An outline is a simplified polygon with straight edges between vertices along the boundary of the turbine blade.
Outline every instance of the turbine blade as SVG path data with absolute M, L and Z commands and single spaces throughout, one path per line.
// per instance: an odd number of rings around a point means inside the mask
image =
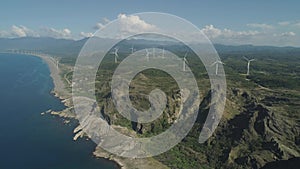
M 188 51 L 187 51 L 184 56 L 185 57 L 187 57 Z
M 209 66 L 212 66 L 218 63 L 217 62 L 217 61 L 213 63 Z
M 243 57 L 245 60 L 249 61 L 249 59 L 244 56 Z

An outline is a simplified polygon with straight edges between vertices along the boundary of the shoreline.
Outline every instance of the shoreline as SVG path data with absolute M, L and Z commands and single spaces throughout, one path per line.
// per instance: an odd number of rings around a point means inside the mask
M 61 101 L 66 107 L 65 109 L 60 112 L 68 111 L 71 107 L 72 109 L 71 102 L 71 96 L 72 94 L 68 91 L 66 90 L 66 86 L 63 81 L 61 76 L 60 75 L 60 68 L 57 69 L 55 62 L 52 58 L 48 56 L 38 55 L 33 55 L 41 58 L 46 62 L 48 66 L 50 71 L 50 75 L 53 81 L 54 85 L 53 91 L 50 93 L 55 94 L 53 95 L 61 100 Z M 107 158 L 106 156 L 102 156 L 98 155 L 98 157 L 93 151 L 94 158 L 102 158 L 113 162 L 117 165 L 119 169 L 126 169 L 122 163 L 117 159 L 111 158 Z M 69 118 L 76 119 L 75 116 L 70 116 L 66 113 L 63 115 L 58 112 L 54 112 L 52 111 L 51 115 L 57 115 L 63 118 Z M 74 137 L 74 139 L 77 135 L 74 131 Z M 81 138 L 84 136 L 83 134 Z M 73 140 L 76 141 L 76 139 Z
M 63 118 L 69 118 L 76 119 L 75 116 L 76 115 L 72 116 L 68 115 L 68 113 L 61 114 L 61 112 L 69 111 L 70 108 L 72 108 L 71 103 L 72 101 L 71 96 L 72 94 L 65 88 L 67 87 L 64 83 L 61 76 L 60 75 L 60 68 L 57 69 L 54 59 L 48 56 L 40 55 L 32 55 L 40 58 L 47 63 L 48 66 L 50 71 L 50 75 L 53 81 L 54 85 L 54 87 L 52 91 L 51 92 L 54 96 L 60 99 L 61 101 L 66 107 L 65 109 L 60 111 L 60 112 L 51 112 L 51 115 L 56 115 Z M 107 158 L 104 156 L 97 156 L 92 152 L 91 152 L 94 156 L 94 158 L 102 158 L 113 162 L 117 165 L 119 169 L 126 169 L 121 162 L 116 159 L 113 159 Z M 76 133 L 74 133 L 74 138 L 76 137 Z
M 71 110 L 73 109 L 72 102 L 72 96 L 71 92 L 67 90 L 67 85 L 64 81 L 61 75 L 62 68 L 68 65 L 61 64 L 57 67 L 55 59 L 50 56 L 46 54 L 30 54 L 32 53 L 24 54 L 22 55 L 29 55 L 41 58 L 48 66 L 50 73 L 50 75 L 53 81 L 54 86 L 51 92 L 57 98 L 66 106 L 65 109 L 59 111 L 47 110 L 46 112 L 42 112 L 41 115 L 48 113 L 51 115 L 58 116 L 61 118 L 65 118 L 66 122 L 65 120 L 66 125 L 70 120 L 66 120 L 67 119 L 73 119 L 77 120 L 75 113 Z M 101 158 L 107 160 L 116 164 L 117 168 L 122 169 L 128 169 L 133 167 L 135 168 L 152 169 L 154 165 L 156 169 L 167 169 L 168 167 L 164 165 L 160 162 L 152 158 L 138 159 L 137 158 L 133 159 L 128 159 L 116 156 L 104 150 L 96 144 L 95 150 L 92 152 L 93 158 Z M 76 139 L 86 137 L 90 139 L 86 134 L 80 132 L 76 132 L 76 129 L 81 127 L 79 125 L 73 129 L 74 136 L 73 138 L 76 142 Z M 23 53 L 18 53 L 21 54 Z
M 54 58 L 50 57 L 45 54 L 28 54 L 18 53 L 0 52 L 3 53 L 15 54 L 28 55 L 38 57 L 42 59 L 47 65 L 49 69 L 50 73 L 54 86 L 51 92 L 50 93 L 52 94 L 60 100 L 66 107 L 66 108 L 60 111 L 56 112 L 52 110 L 51 109 L 41 113 L 42 116 L 46 113 L 50 113 L 51 115 L 58 116 L 62 118 L 76 119 L 75 115 L 74 113 L 70 114 L 70 110 L 72 107 L 72 94 L 65 88 L 67 87 L 65 83 L 64 83 L 60 74 L 61 73 L 61 69 L 58 65 L 58 69 L 57 67 Z M 113 162 L 117 165 L 119 169 L 126 169 L 124 166 L 118 159 L 108 158 L 104 156 L 97 155 L 93 152 L 90 153 L 95 157 L 92 158 L 102 158 L 111 162 Z M 74 133 L 74 137 L 76 137 L 76 133 Z M 95 149 L 95 151 L 97 147 L 96 145 Z

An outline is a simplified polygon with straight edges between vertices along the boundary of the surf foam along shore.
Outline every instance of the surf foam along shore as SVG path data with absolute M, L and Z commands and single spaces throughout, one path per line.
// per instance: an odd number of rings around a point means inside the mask
M 60 99 L 61 101 L 66 107 L 64 110 L 58 111 L 48 110 L 40 114 L 50 113 L 52 115 L 58 116 L 62 118 L 73 119 L 77 118 L 73 110 L 72 100 L 72 96 L 71 92 L 67 90 L 67 86 L 68 84 L 63 81 L 61 74 L 61 69 L 62 67 L 66 67 L 66 65 L 62 64 L 59 66 L 56 65 L 56 62 L 54 58 L 50 56 L 43 54 L 29 54 L 33 56 L 39 57 L 45 61 L 49 67 L 50 73 L 51 78 L 53 79 L 54 87 L 51 93 L 53 93 L 56 97 Z M 117 159 L 113 158 L 109 158 L 106 156 L 101 156 L 97 154 L 94 153 L 95 157 L 99 158 L 103 158 L 114 162 L 122 169 L 126 169 L 126 167 Z M 78 137 L 84 137 L 84 136 L 89 137 L 81 132 L 80 136 L 76 132 L 76 127 L 74 130 L 75 137 L 74 135 L 74 141 L 76 141 Z M 70 120 L 66 120 L 64 121 L 68 121 Z M 77 128 L 81 126 L 79 124 L 79 126 Z
M 68 123 L 69 119 L 75 119 L 76 117 L 73 109 L 72 98 L 72 94 L 67 88 L 71 83 L 66 82 L 62 79 L 66 77 L 62 74 L 62 69 L 72 69 L 65 65 L 60 63 L 58 67 L 54 58 L 48 55 L 44 54 L 28 54 L 34 56 L 39 57 L 46 62 L 48 66 L 50 71 L 50 75 L 53 80 L 54 88 L 52 92 L 55 96 L 61 100 L 61 102 L 67 107 L 63 110 L 59 111 L 47 110 L 46 112 L 40 113 L 43 115 L 47 113 L 64 118 L 66 123 Z M 147 169 L 155 168 L 160 169 L 167 169 L 169 168 L 153 158 L 138 159 L 122 158 L 105 151 L 98 146 L 97 146 L 92 154 L 97 158 L 103 158 L 116 163 L 120 169 L 140 168 Z M 89 138 L 81 129 L 79 124 L 74 130 L 74 136 L 73 140 L 75 141 L 79 138 L 85 137 Z M 123 130 L 127 130 L 129 129 L 119 126 L 115 126 L 113 127 L 120 128 Z

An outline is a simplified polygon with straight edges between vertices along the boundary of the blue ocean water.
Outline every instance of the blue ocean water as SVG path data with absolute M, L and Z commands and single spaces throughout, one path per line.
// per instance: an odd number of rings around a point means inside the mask
M 77 123 L 75 120 L 66 126 L 59 117 L 54 117 L 48 114 L 42 116 L 40 113 L 49 109 L 56 110 L 64 109 L 64 105 L 49 92 L 53 89 L 53 84 L 47 64 L 42 59 L 32 56 L 27 56 L 15 54 L 0 54 L 0 169 L 111 169 L 118 168 L 115 163 L 102 159 L 97 159 L 92 156 L 95 145 L 92 141 L 88 141 L 83 138 L 73 142 L 73 130 Z

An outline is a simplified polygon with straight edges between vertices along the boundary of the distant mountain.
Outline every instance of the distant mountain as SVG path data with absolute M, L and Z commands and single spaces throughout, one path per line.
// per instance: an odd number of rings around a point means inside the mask
M 47 53 L 56 55 L 60 55 L 62 57 L 66 56 L 67 57 L 71 57 L 77 56 L 82 47 L 89 38 L 85 38 L 80 40 L 64 39 L 58 39 L 47 37 L 25 37 L 23 38 L 16 38 L 12 39 L 8 38 L 0 38 L 0 51 L 5 51 L 14 49 L 31 50 L 38 50 Z M 230 53 L 231 55 L 238 54 L 250 55 L 263 52 L 266 55 L 272 55 L 289 54 L 293 55 L 297 54 L 297 57 L 300 52 L 300 48 L 294 47 L 285 47 L 263 46 L 243 45 L 237 46 L 217 44 L 214 44 L 214 46 L 219 53 L 224 54 Z M 156 47 L 164 46 L 168 46 L 173 48 L 177 48 L 179 50 L 187 50 L 182 45 L 182 43 L 177 43 L 173 41 L 159 41 L 139 39 L 133 39 L 127 40 L 127 44 L 126 48 L 132 45 L 137 46 L 137 44 L 142 47 L 146 47 L 147 46 L 152 45 Z
M 237 45 L 239 46 L 228 45 L 218 44 L 214 44 L 215 48 L 224 52 L 226 51 L 230 52 L 235 51 L 259 51 L 276 50 L 300 50 L 300 48 L 287 46 L 288 47 L 284 47 L 268 46 L 262 46 L 246 45 Z
M 16 38 L 12 39 L 6 38 L 0 38 L 0 51 L 5 51 L 17 49 L 22 50 L 36 50 L 41 51 L 47 53 L 58 55 L 69 56 L 76 54 L 77 55 L 79 51 L 87 39 L 84 39 L 77 41 L 69 39 L 58 39 L 47 37 L 38 37 L 40 38 L 32 37 L 27 37 L 23 38 Z
M 28 49 L 32 50 L 36 49 L 38 50 L 42 50 L 55 47 L 62 46 L 70 44 L 76 41 L 72 40 L 62 39 L 57 39 L 45 37 L 41 38 L 30 37 L 27 37 L 23 38 L 14 38 L 16 39 L 2 38 L 0 40 L 0 50 L 15 49 Z

